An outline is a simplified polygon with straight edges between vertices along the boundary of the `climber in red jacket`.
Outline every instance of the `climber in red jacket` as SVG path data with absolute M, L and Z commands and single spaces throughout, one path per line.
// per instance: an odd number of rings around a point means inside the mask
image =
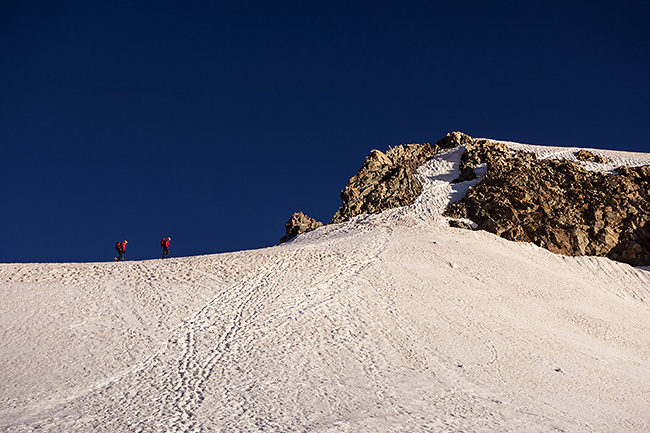
M 125 240 L 124 241 L 116 243 L 115 247 L 119 255 L 119 256 L 115 258 L 115 261 L 118 261 L 122 260 L 123 262 L 124 258 L 123 255 L 125 251 L 126 245 L 129 241 Z
M 162 239 L 160 244 L 163 248 L 162 258 L 164 259 L 166 255 L 170 254 L 169 253 L 169 247 L 171 239 L 171 237 L 167 237 Z

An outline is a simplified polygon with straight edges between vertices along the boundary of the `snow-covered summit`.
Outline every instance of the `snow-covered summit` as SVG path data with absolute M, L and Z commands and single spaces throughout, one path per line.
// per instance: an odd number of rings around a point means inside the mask
M 529 243 L 509 241 L 486 232 L 450 228 L 442 213 L 449 202 L 463 196 L 480 179 L 456 183 L 463 148 L 445 150 L 417 170 L 424 191 L 411 205 L 318 228 L 278 247 L 232 253 L 123 263 L 0 264 L 0 327 L 3 337 L 0 352 L 0 431 L 13 432 L 209 432 L 414 432 L 505 431 L 642 432 L 650 430 L 650 308 L 650 271 L 598 257 L 568 257 L 552 253 Z

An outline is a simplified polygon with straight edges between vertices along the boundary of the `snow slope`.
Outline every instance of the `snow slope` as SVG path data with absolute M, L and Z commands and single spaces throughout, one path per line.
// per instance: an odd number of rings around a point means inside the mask
M 0 265 L 0 432 L 487 432 L 650 432 L 650 271 L 601 258 L 558 256 L 529 244 L 510 242 L 487 233 L 449 228 L 441 213 L 449 200 L 460 198 L 471 183 L 449 184 L 456 176 L 462 148 L 449 150 L 420 168 L 419 175 L 426 189 L 414 205 L 319 229 L 282 245 L 264 249 L 214 255 L 135 262 Z M 649 155 L 626 156 L 633 163 Z

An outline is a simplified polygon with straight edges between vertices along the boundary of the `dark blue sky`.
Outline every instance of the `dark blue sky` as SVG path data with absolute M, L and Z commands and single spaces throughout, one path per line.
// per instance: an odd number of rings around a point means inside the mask
M 171 257 L 273 246 L 284 233 L 284 222 L 297 210 L 328 223 L 340 204 L 339 194 L 371 149 L 412 142 L 433 142 L 455 129 L 476 136 L 558 146 L 576 146 L 650 152 L 650 7 L 647 2 L 351 1 L 218 1 L 30 2 L 5 0 L 0 6 L 0 129 L 2 262 L 112 261 L 115 241 L 128 239 L 127 260 L 155 258 L 160 254 L 159 239 L 172 236 Z

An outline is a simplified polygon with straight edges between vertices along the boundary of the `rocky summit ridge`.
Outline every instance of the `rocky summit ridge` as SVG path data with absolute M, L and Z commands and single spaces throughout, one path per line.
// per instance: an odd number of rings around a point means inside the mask
M 452 132 L 434 144 L 407 144 L 394 147 L 385 152 L 372 149 L 358 173 L 351 178 L 341 193 L 342 205 L 330 223 L 341 223 L 358 215 L 378 213 L 388 209 L 411 205 L 422 192 L 422 186 L 415 175 L 418 168 L 441 150 L 465 145 L 458 182 L 476 178 L 474 170 L 478 165 L 486 164 L 487 172 L 478 184 L 470 189 L 464 198 L 449 205 L 444 215 L 450 218 L 450 224 L 461 227 L 472 228 L 459 221 L 470 220 L 475 223 L 474 229 L 487 231 L 513 241 L 531 242 L 552 252 L 571 256 L 584 255 L 602 256 L 636 266 L 650 266 L 650 166 L 620 167 L 611 173 L 586 170 L 579 162 L 538 158 L 535 153 L 512 149 L 505 144 L 489 140 L 475 139 L 461 132 Z M 315 229 L 323 224 L 297 212 L 287 223 L 284 242 L 301 233 Z M 576 160 L 602 164 L 611 162 L 602 156 L 583 149 L 575 153 Z
M 422 191 L 423 187 L 415 175 L 418 168 L 425 162 L 437 154 L 441 150 L 455 147 L 471 142 L 471 137 L 458 131 L 448 134 L 433 145 L 429 143 L 401 145 L 391 148 L 385 153 L 375 149 L 370 152 L 357 174 L 351 177 L 340 195 L 343 204 L 332 218 L 331 224 L 341 223 L 359 215 L 379 213 L 385 210 L 412 204 Z M 285 242 L 300 234 L 324 225 L 300 212 L 296 212 L 285 224 L 286 235 L 281 238 L 280 242 Z
M 638 266 L 650 264 L 650 166 L 632 167 L 619 167 L 614 174 L 587 170 L 575 162 L 539 158 L 533 153 L 511 150 L 505 144 L 479 140 L 468 144 L 461 160 L 461 170 L 466 171 L 487 162 L 487 173 L 478 185 L 470 189 L 464 198 L 449 205 L 444 215 L 454 218 L 467 218 L 477 224 L 477 228 L 491 232 L 509 240 L 530 242 L 556 253 L 575 256 L 582 255 L 606 256 L 614 260 Z M 578 159 L 602 163 L 607 161 L 586 151 L 579 151 Z

